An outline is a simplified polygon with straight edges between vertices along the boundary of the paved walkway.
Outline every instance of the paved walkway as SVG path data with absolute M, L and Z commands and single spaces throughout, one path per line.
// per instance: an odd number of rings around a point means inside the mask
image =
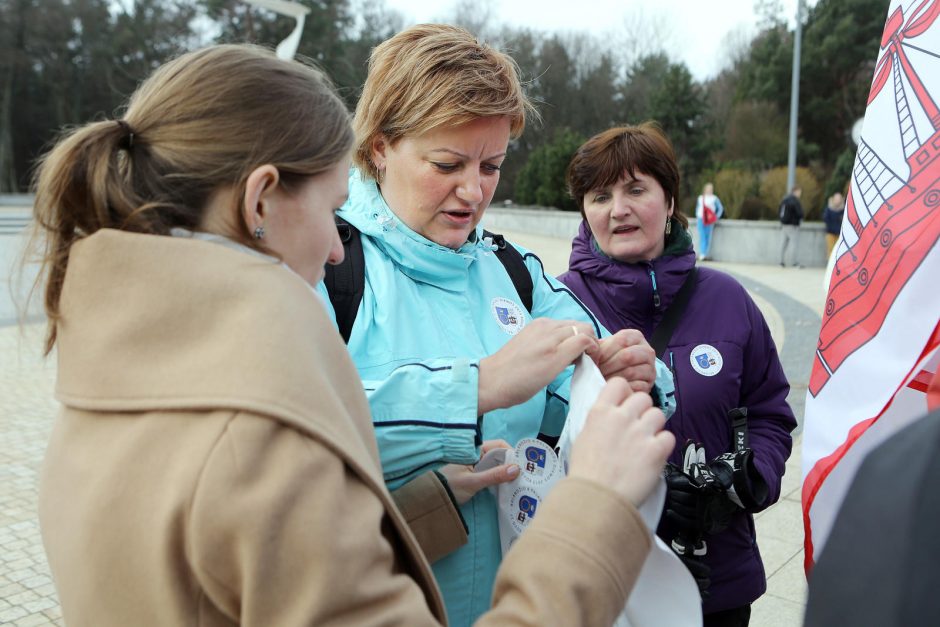
M 36 514 L 38 471 L 57 405 L 51 396 L 56 369 L 54 356 L 44 361 L 40 355 L 44 325 L 33 323 L 21 328 L 11 324 L 7 315 L 0 327 L 0 626 L 62 625 L 60 612 L 41 545 Z M 811 351 L 818 332 L 819 316 L 823 304 L 822 269 L 784 269 L 777 267 L 711 263 L 707 264 L 736 275 L 752 293 L 767 318 L 794 389 L 790 398 L 802 423 L 802 398 L 805 394 Z M 805 596 L 805 582 L 802 569 L 802 521 L 800 503 L 799 442 L 798 438 L 783 481 L 781 502 L 757 516 L 758 537 L 768 577 L 768 593 L 754 605 L 751 624 L 757 627 L 788 627 L 801 625 Z M 549 273 L 558 274 L 567 267 L 568 243 L 553 239 L 508 233 L 509 238 L 539 253 Z M 9 252 L 15 238 L 3 235 L 0 239 L 0 257 L 12 258 Z M 0 272 L 6 273 L 8 266 L 0 265 Z M 7 294 L 1 294 L 0 301 L 7 301 Z
M 36 514 L 38 472 L 57 404 L 51 397 L 55 373 L 54 358 L 46 361 L 41 360 L 42 326 L 34 324 L 26 327 L 22 334 L 17 326 L 0 327 L 0 625 L 32 626 L 61 624 L 59 607 L 42 548 Z

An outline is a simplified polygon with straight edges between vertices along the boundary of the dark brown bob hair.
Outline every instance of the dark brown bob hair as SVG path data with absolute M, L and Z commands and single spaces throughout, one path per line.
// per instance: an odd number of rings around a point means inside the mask
M 592 190 L 612 186 L 626 174 L 634 175 L 640 173 L 653 177 L 663 189 L 667 203 L 672 202 L 675 209 L 672 215 L 684 228 L 688 228 L 688 218 L 679 210 L 678 191 L 680 177 L 674 150 L 670 141 L 655 122 L 648 121 L 639 125 L 614 127 L 595 135 L 577 150 L 566 171 L 566 180 L 569 192 L 584 216 L 584 198 Z

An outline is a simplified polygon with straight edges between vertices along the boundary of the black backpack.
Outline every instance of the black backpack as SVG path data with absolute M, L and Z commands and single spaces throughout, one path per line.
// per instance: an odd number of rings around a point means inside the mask
M 343 262 L 338 265 L 326 265 L 324 280 L 335 314 L 338 327 L 344 341 L 348 343 L 351 332 L 364 291 L 365 279 L 365 264 L 360 232 L 357 228 L 339 216 L 335 218 L 336 224 L 344 249 L 345 256 Z M 534 286 L 522 255 L 516 248 L 508 244 L 503 236 L 484 230 L 482 236 L 491 238 L 497 248 L 495 254 L 507 271 L 525 308 L 531 313 Z

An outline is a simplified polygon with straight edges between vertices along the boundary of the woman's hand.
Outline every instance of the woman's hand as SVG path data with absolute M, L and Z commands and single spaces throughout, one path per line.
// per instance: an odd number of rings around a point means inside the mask
M 534 320 L 498 351 L 479 362 L 478 414 L 482 415 L 496 409 L 511 407 L 526 401 L 542 388 L 549 384 L 563 369 L 570 365 L 585 351 L 590 355 L 598 353 L 598 344 L 591 325 L 573 320 L 558 320 L 540 318 Z
M 518 476 L 520 469 L 517 464 L 503 464 L 481 472 L 474 472 L 473 466 L 450 464 L 437 469 L 445 477 L 452 494 L 459 505 L 466 503 L 478 492 L 483 489 L 491 486 L 511 481 Z M 508 442 L 501 440 L 489 440 L 482 443 L 482 454 L 484 455 L 491 450 L 498 448 L 512 449 Z
M 661 476 L 664 464 L 675 445 L 675 438 L 670 432 L 664 431 L 665 417 L 661 411 L 652 407 L 652 400 L 648 394 L 631 391 L 628 383 L 620 378 L 613 378 L 607 382 L 589 414 L 584 427 L 573 447 L 569 475 L 594 481 L 612 489 L 638 506 L 647 498 Z
M 617 376 L 626 379 L 633 391 L 650 393 L 656 381 L 655 352 L 639 330 L 632 329 L 623 329 L 610 337 L 600 340 L 600 349 L 594 357 L 599 369 L 606 379 Z

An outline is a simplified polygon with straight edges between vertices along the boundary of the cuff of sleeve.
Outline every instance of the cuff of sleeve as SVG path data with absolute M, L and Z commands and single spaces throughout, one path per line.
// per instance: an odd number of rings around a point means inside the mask
M 441 472 L 435 470 L 433 473 L 445 490 L 456 513 L 458 515 L 466 533 L 469 534 L 469 529 L 467 524 L 460 511 L 458 503 L 455 496 L 452 491 L 446 478 Z
M 427 472 L 392 492 L 393 498 L 429 561 L 433 562 L 455 550 L 467 542 L 468 528 L 444 479 L 435 472 Z
M 482 422 L 482 416 L 476 423 L 476 429 L 467 428 L 441 429 L 440 442 L 441 450 L 439 458 L 443 463 L 473 464 L 480 460 L 480 448 L 482 444 L 481 432 Z
M 675 385 L 672 372 L 661 360 L 656 358 L 656 372 L 657 376 L 650 394 L 656 407 L 662 410 L 668 420 L 676 410 Z
M 658 386 L 654 384 L 651 390 L 650 395 L 652 399 L 654 407 L 661 409 L 663 409 L 665 402 L 665 396 Z

